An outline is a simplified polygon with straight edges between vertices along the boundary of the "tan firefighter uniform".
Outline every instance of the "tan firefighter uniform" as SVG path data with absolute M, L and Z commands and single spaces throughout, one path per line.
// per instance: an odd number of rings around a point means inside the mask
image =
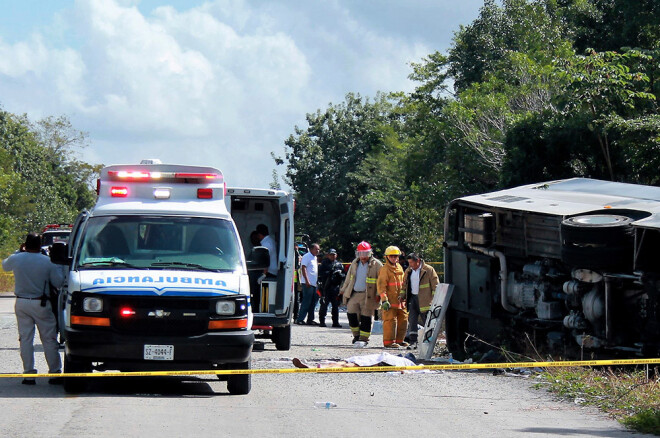
M 380 300 L 377 291 L 377 286 L 376 284 L 379 272 L 384 264 L 372 256 L 368 261 L 366 284 L 366 291 L 358 292 L 354 291 L 356 271 L 360 262 L 359 258 L 354 259 L 349 268 L 344 282 L 339 293 L 343 296 L 343 302 L 347 307 L 347 312 L 349 319 L 349 325 L 355 340 L 368 341 L 371 333 L 371 323 L 374 312 L 378 308 Z
M 399 301 L 399 297 L 403 290 L 403 270 L 399 263 L 393 264 L 386 258 L 386 263 L 380 271 L 377 282 L 377 287 L 381 302 L 388 301 L 392 307 L 388 310 L 382 310 L 383 322 L 383 343 L 385 347 L 392 346 L 395 342 L 402 345 L 406 332 L 408 315 L 406 309 Z
M 420 311 L 422 313 L 428 312 L 430 308 L 436 288 L 439 282 L 438 276 L 435 270 L 432 266 L 425 264 L 423 260 L 420 260 L 420 270 L 419 293 L 418 295 Z M 408 267 L 404 274 L 403 289 L 407 294 L 410 294 L 410 286 L 409 281 L 412 268 Z

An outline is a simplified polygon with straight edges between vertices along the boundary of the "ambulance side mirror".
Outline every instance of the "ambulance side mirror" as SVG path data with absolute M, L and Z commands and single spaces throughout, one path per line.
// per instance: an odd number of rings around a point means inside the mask
M 250 270 L 262 270 L 268 268 L 270 264 L 270 256 L 268 248 L 262 246 L 258 246 L 253 248 L 248 257 L 246 261 L 247 269 Z
M 52 263 L 62 265 L 70 266 L 71 260 L 68 256 L 68 244 L 61 242 L 56 242 L 51 246 L 49 254 Z

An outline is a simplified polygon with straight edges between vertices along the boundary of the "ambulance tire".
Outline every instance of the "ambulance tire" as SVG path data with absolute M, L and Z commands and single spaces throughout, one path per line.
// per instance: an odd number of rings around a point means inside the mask
M 241 374 L 237 375 L 227 375 L 227 388 L 230 394 L 235 395 L 245 395 L 249 393 L 251 389 L 251 374 Z M 251 359 L 246 362 L 237 364 L 233 364 L 232 369 L 251 369 Z
M 86 362 L 73 359 L 65 353 L 64 356 L 64 374 L 69 373 L 87 373 L 92 371 L 91 363 Z M 87 387 L 88 379 L 83 377 L 64 377 L 63 387 L 66 393 L 79 393 L 84 391 Z
M 291 344 L 291 326 L 290 324 L 284 327 L 274 327 L 272 333 L 272 340 L 275 344 L 277 350 L 290 350 Z

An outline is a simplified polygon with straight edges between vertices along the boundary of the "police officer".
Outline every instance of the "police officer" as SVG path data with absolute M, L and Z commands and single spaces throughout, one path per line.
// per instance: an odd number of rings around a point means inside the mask
M 29 233 L 26 238 L 23 251 L 19 251 L 10 256 L 2 262 L 3 271 L 14 271 L 16 301 L 15 306 L 20 346 L 20 352 L 24 370 L 23 374 L 36 374 L 34 359 L 34 344 L 35 324 L 38 329 L 50 373 L 61 373 L 61 360 L 58 350 L 59 345 L 56 336 L 56 321 L 48 299 L 49 293 L 49 283 L 58 288 L 62 286 L 65 278 L 65 268 L 52 263 L 48 257 L 40 253 L 41 247 L 41 237 L 35 233 Z M 25 378 L 21 383 L 32 386 L 36 383 L 34 378 Z M 51 378 L 48 383 L 55 384 L 62 383 L 60 378 Z
M 337 253 L 335 249 L 330 249 L 326 257 L 319 268 L 319 284 L 321 291 L 321 304 L 319 312 L 319 326 L 326 327 L 325 321 L 328 305 L 332 305 L 332 327 L 341 328 L 341 325 L 338 320 L 339 316 L 338 308 L 339 306 L 339 290 L 345 276 L 342 264 L 337 259 Z

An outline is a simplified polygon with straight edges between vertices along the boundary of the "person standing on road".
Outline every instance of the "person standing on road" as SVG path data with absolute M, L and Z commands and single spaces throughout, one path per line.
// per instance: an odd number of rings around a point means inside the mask
M 431 305 L 436 288 L 439 282 L 438 276 L 435 270 L 432 266 L 425 264 L 423 260 L 415 253 L 410 253 L 407 257 L 409 267 L 405 270 L 403 284 L 403 289 L 406 294 L 407 309 L 409 313 L 408 320 L 408 329 L 406 334 L 406 338 L 410 344 L 415 345 L 418 341 L 418 323 L 425 324 L 427 315 Z
M 314 311 L 319 297 L 317 293 L 318 265 L 317 256 L 320 250 L 320 246 L 314 242 L 310 247 L 309 252 L 304 255 L 301 261 L 302 287 L 302 300 L 298 315 L 295 324 L 304 324 L 305 317 L 307 317 L 307 325 L 312 325 L 316 324 L 314 320 Z
M 41 237 L 35 233 L 29 233 L 24 244 L 25 251 L 19 251 L 10 256 L 2 262 L 3 271 L 14 271 L 16 303 L 15 310 L 19 335 L 20 353 L 23 364 L 23 374 L 36 374 L 34 359 L 34 342 L 35 324 L 38 329 L 50 373 L 60 373 L 62 365 L 58 349 L 56 330 L 56 321 L 48 299 L 49 289 L 49 283 L 56 287 L 61 287 L 65 279 L 65 268 L 52 263 L 48 257 L 40 253 L 41 249 Z M 36 383 L 35 378 L 24 378 L 23 384 L 32 385 Z M 60 383 L 61 379 L 51 378 L 48 383 Z
M 405 309 L 405 292 L 403 288 L 403 270 L 398 262 L 399 256 L 401 252 L 397 246 L 390 246 L 385 250 L 386 263 L 379 273 L 377 283 L 377 287 L 382 309 L 383 327 L 383 343 L 386 348 L 397 348 L 410 345 L 403 340 L 406 332 L 408 315 Z
M 321 298 L 322 300 L 319 312 L 319 325 L 326 328 L 325 320 L 328 306 L 332 304 L 332 327 L 337 328 L 341 328 L 339 321 L 339 293 L 340 287 L 345 277 L 345 275 L 342 264 L 337 259 L 337 253 L 335 249 L 330 249 L 326 257 L 323 261 L 319 270 L 319 284 L 321 291 Z
M 347 315 L 353 338 L 353 344 L 359 341 L 367 343 L 371 334 L 372 318 L 375 310 L 378 306 L 379 298 L 377 294 L 376 281 L 383 264 L 373 256 L 371 245 L 365 241 L 358 243 L 356 257 L 352 262 L 347 273 L 346 278 L 339 293 L 343 296 L 343 302 L 347 307 Z

